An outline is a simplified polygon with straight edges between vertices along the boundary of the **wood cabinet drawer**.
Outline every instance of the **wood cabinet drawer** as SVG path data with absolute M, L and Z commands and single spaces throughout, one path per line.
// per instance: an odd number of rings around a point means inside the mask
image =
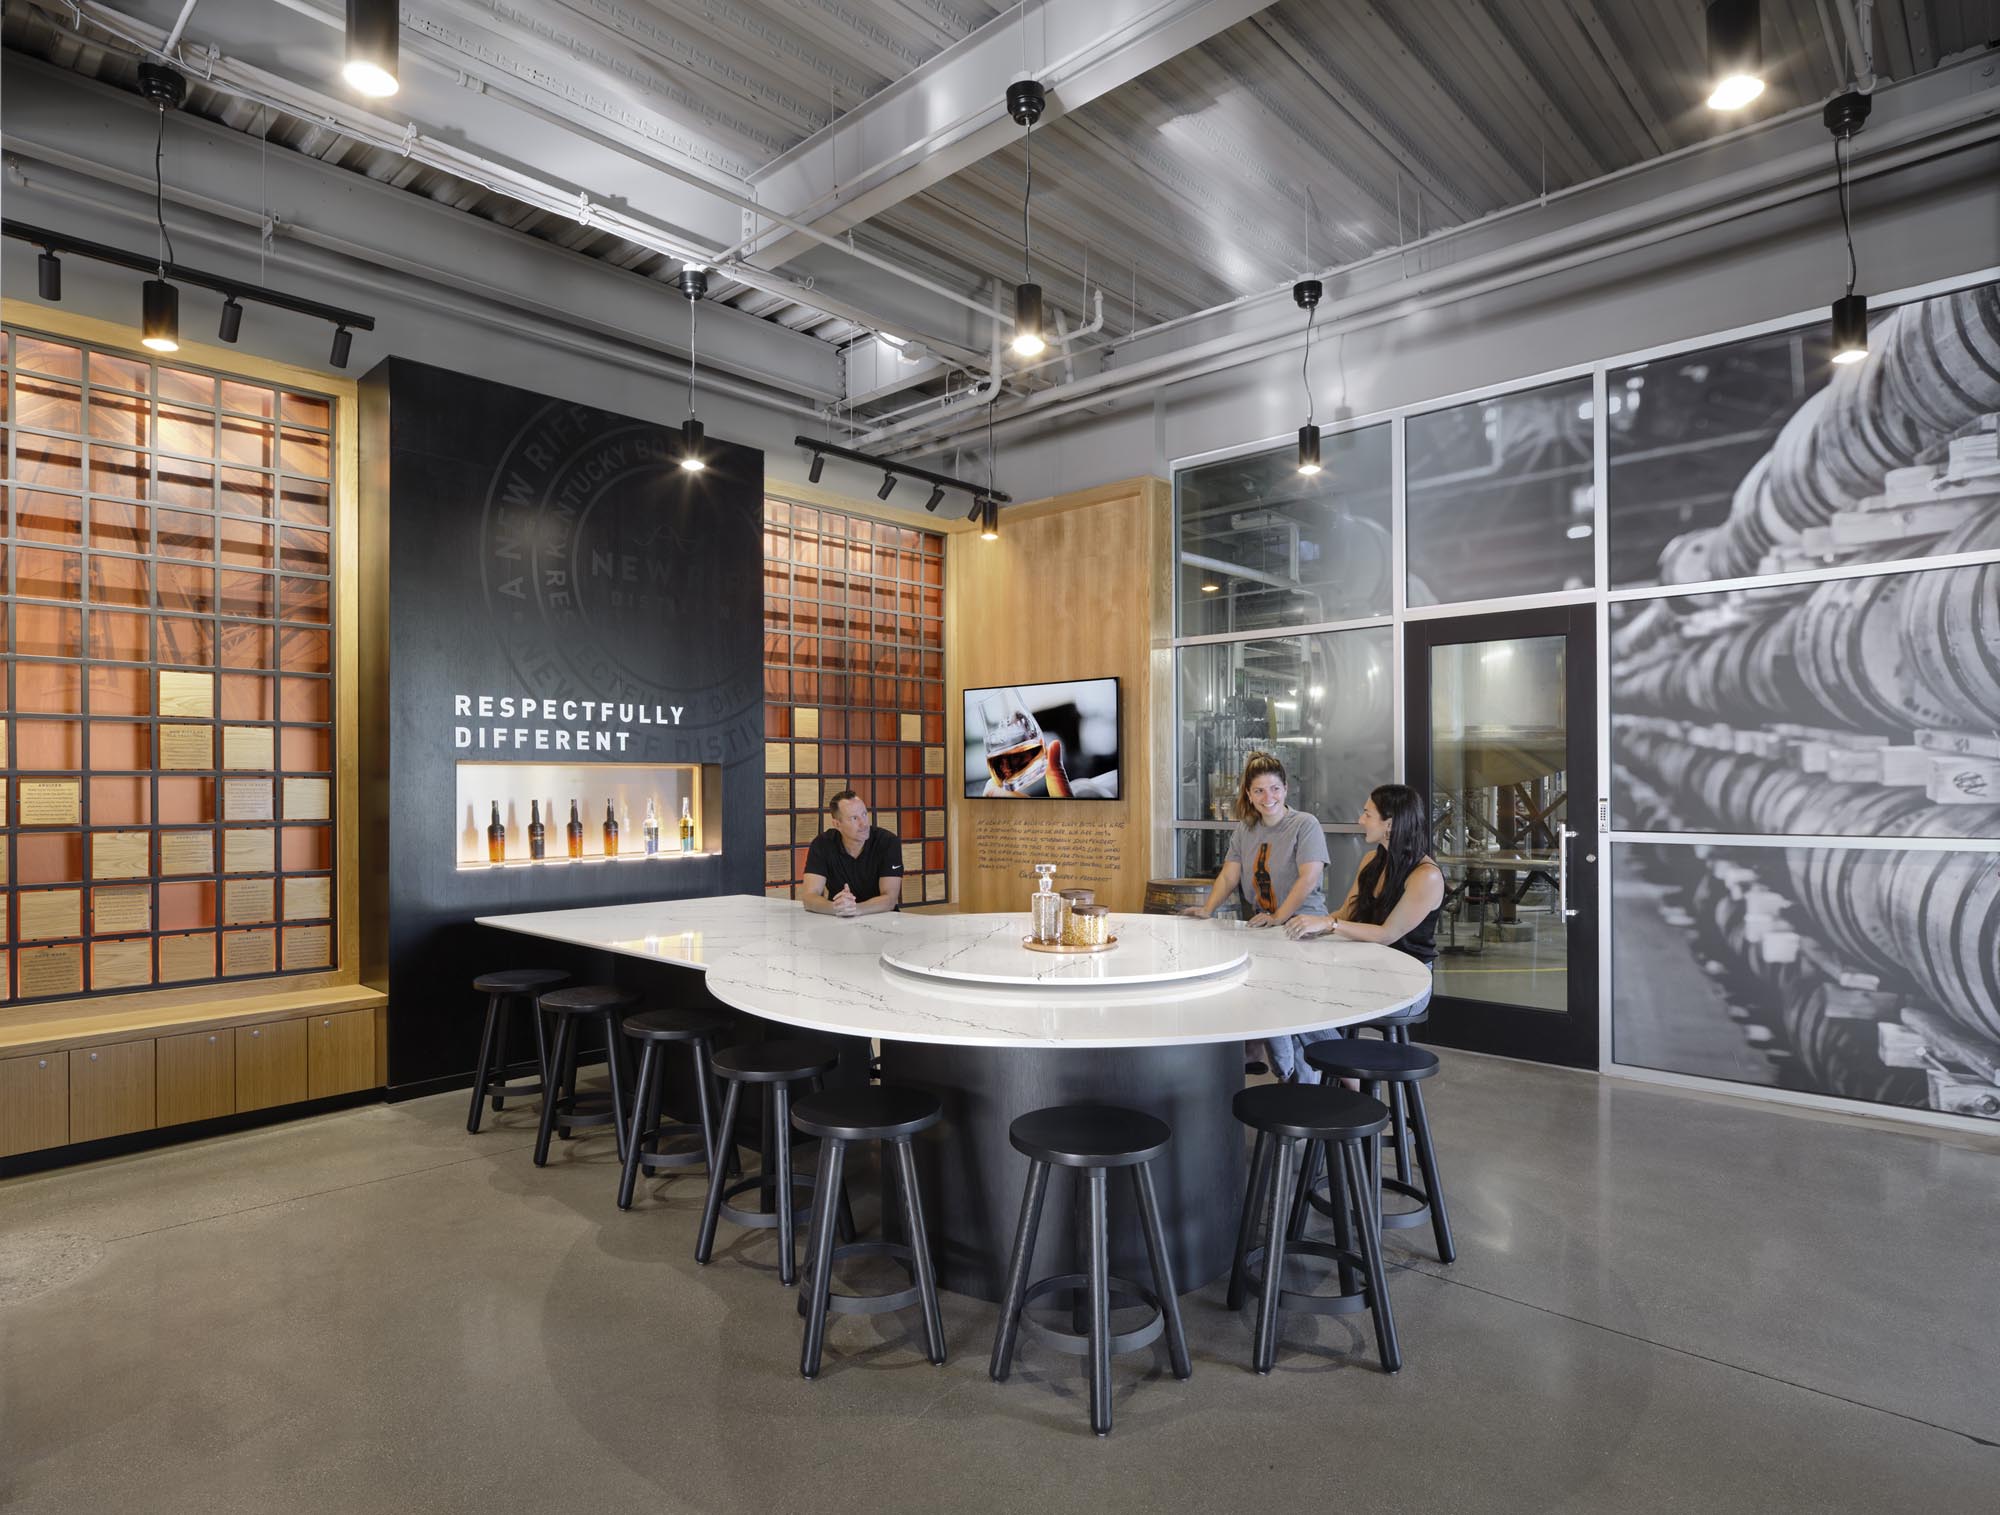
M 155 1041 L 150 1039 L 72 1050 L 68 1054 L 69 1112 L 69 1141 L 75 1143 L 149 1129 L 155 1125 Z
M 236 1110 L 247 1111 L 300 1102 L 307 1098 L 307 1020 L 293 1019 L 235 1028 L 235 1058 Z
M 156 1040 L 156 1123 L 163 1127 L 230 1114 L 236 1109 L 234 1032 L 226 1030 L 193 1032 Z
M 367 1089 L 375 1086 L 375 1012 L 369 1009 L 312 1017 L 309 1021 L 309 1094 L 314 1099 Z
M 66 1144 L 69 1137 L 68 1062 L 65 1052 L 55 1052 L 0 1060 L 0 1158 Z

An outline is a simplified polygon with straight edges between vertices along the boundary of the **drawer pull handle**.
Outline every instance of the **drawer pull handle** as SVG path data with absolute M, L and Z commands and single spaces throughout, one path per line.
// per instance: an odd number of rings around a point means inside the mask
M 251 1033 L 252 1038 L 255 1039 L 261 1037 L 261 1029 L 253 1029 Z
M 210 1035 L 207 1042 L 211 1045 L 217 1044 L 218 1039 L 217 1035 Z
M 95 1062 L 99 1060 L 99 1054 L 94 1051 L 89 1053 L 88 1060 L 92 1062 Z
M 38 1068 L 45 1070 L 48 1066 L 47 1059 L 38 1059 Z

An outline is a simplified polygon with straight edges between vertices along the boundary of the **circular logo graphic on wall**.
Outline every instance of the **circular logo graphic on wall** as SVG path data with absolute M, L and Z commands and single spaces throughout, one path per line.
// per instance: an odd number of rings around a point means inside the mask
M 755 553 L 730 552 L 710 538 L 728 482 L 715 472 L 692 475 L 680 469 L 670 434 L 657 426 L 558 401 L 537 412 L 506 448 L 488 484 L 481 531 L 482 588 L 490 623 L 524 692 L 535 697 L 573 697 L 650 706 L 664 701 L 683 707 L 682 727 L 712 725 L 743 713 L 761 694 L 761 672 L 755 665 L 717 681 L 711 656 L 718 626 L 730 613 L 758 615 L 761 590 Z

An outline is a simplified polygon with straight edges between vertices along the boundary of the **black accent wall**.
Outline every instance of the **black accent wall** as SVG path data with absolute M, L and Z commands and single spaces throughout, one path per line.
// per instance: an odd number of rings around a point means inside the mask
M 547 964 L 601 976 L 605 962 L 471 924 L 478 915 L 760 890 L 763 756 L 761 551 L 763 452 L 710 438 L 705 472 L 679 468 L 679 430 L 396 358 L 361 381 L 361 752 L 363 797 L 364 974 L 389 992 L 389 1085 L 409 1092 L 469 1075 L 477 1050 L 480 1007 L 469 984 L 483 970 Z M 636 864 L 462 870 L 457 866 L 456 762 L 515 758 L 540 762 L 694 762 L 720 765 L 723 856 Z M 466 751 L 454 746 L 457 725 L 547 726 L 543 721 L 468 719 L 454 711 L 457 695 L 573 700 L 682 710 L 677 724 L 617 723 L 631 734 L 622 753 Z M 561 856 L 564 815 L 547 817 L 551 856 Z

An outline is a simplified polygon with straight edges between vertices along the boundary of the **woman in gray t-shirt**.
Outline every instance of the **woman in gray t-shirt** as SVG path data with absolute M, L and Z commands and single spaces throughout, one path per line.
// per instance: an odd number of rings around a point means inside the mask
M 1235 809 L 1238 822 L 1225 862 L 1205 903 L 1185 913 L 1207 919 L 1234 890 L 1240 890 L 1244 919 L 1252 926 L 1281 925 L 1296 915 L 1325 913 L 1323 876 L 1329 857 L 1322 828 L 1317 818 L 1286 806 L 1286 776 L 1281 761 L 1268 753 L 1254 752 L 1246 760 Z
M 1286 806 L 1286 775 L 1281 761 L 1270 753 L 1254 752 L 1246 759 L 1235 808 L 1238 823 L 1224 864 L 1204 904 L 1187 910 L 1188 915 L 1206 919 L 1232 891 L 1240 889 L 1246 923 L 1261 927 L 1282 925 L 1296 916 L 1325 913 L 1323 875 L 1330 857 L 1318 818 Z M 1301 1043 L 1341 1033 L 1332 1032 L 1273 1038 L 1265 1044 L 1269 1065 L 1281 1078 L 1317 1078 L 1303 1060 Z

